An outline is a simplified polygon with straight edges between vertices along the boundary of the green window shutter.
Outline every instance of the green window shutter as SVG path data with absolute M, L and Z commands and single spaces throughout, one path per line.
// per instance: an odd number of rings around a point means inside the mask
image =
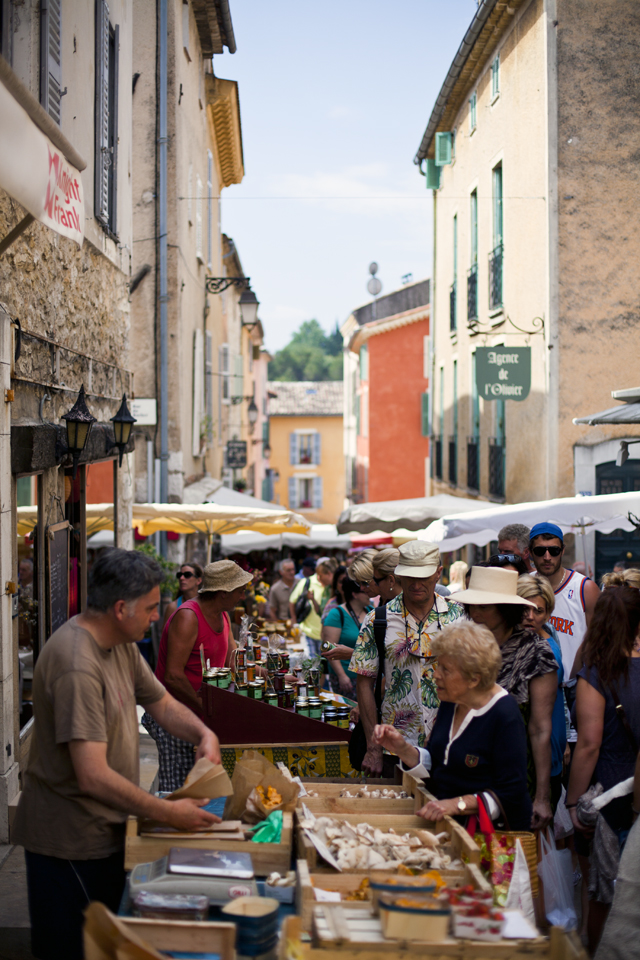
M 427 189 L 439 189 L 440 185 L 440 180 L 441 168 L 437 166 L 435 160 L 431 159 L 426 159 L 426 185 Z
M 423 437 L 428 437 L 430 433 L 429 428 L 429 392 L 424 392 L 421 396 L 422 434 Z
M 451 164 L 452 160 L 452 136 L 451 132 L 441 132 L 435 134 L 435 165 L 440 166 Z
M 500 64 L 499 55 L 492 61 L 491 69 L 492 89 L 492 95 L 493 97 L 497 96 L 500 90 L 499 81 L 499 68 Z
M 469 100 L 469 112 L 470 130 L 474 130 L 476 126 L 477 120 L 477 92 L 474 91 Z

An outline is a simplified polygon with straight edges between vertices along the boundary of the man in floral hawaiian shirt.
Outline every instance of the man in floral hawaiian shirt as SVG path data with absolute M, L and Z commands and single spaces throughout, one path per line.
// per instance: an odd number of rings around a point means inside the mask
M 435 587 L 442 573 L 438 545 L 415 540 L 399 547 L 400 561 L 394 572 L 404 591 L 387 604 L 384 671 L 385 683 L 381 722 L 394 725 L 413 746 L 423 746 L 428 738 L 439 706 L 431 657 L 431 636 L 446 625 L 464 617 L 464 609 L 452 600 L 435 594 Z M 383 770 L 382 748 L 372 743 L 373 728 L 377 722 L 374 693 L 379 661 L 374 635 L 372 612 L 364 621 L 349 668 L 357 674 L 357 698 L 368 747 L 362 766 L 363 771 L 379 777 Z

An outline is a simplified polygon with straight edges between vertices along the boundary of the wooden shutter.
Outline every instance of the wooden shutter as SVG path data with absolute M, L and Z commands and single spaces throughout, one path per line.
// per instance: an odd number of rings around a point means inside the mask
M 192 437 L 192 456 L 199 457 L 201 449 L 201 431 L 203 415 L 203 386 L 204 361 L 203 352 L 203 331 L 198 329 L 194 333 L 193 372 L 193 414 Z
M 220 397 L 222 403 L 229 403 L 229 344 L 222 344 L 219 349 L 219 369 Z
M 323 481 L 322 477 L 315 477 L 313 480 L 313 508 L 317 510 L 322 509 L 323 503 Z
M 207 442 L 210 444 L 213 440 L 213 353 L 212 333 L 206 330 L 205 335 L 205 410 L 207 419 L 206 430 Z
M 297 492 L 297 482 L 295 477 L 290 477 L 288 481 L 288 503 L 289 509 L 297 509 L 298 505 Z
M 452 160 L 452 136 L 451 132 L 441 132 L 435 134 L 435 165 L 440 166 L 451 164 Z
M 426 159 L 426 185 L 427 189 L 439 189 L 440 185 L 440 178 L 441 170 L 440 166 L 437 166 L 435 160 L 431 159 Z
M 291 432 L 289 437 L 290 459 L 290 464 L 294 465 L 298 464 L 299 460 L 298 447 L 298 436 L 295 432 Z
M 207 158 L 208 169 L 207 178 L 207 266 L 210 272 L 212 270 L 213 254 L 213 159 L 211 151 L 207 151 Z
M 109 168 L 111 157 L 109 150 L 109 9 L 105 0 L 96 0 L 96 17 L 95 26 L 96 40 L 95 85 L 95 158 L 94 195 L 94 216 L 106 226 L 109 222 Z
M 196 199 L 195 216 L 196 238 L 196 256 L 201 263 L 204 262 L 203 247 L 202 199 L 202 182 L 199 176 L 196 177 Z
M 428 392 L 423 392 L 421 399 L 421 410 L 422 432 L 423 437 L 429 437 L 429 396 Z
M 56 123 L 60 125 L 61 88 L 62 81 L 61 72 L 61 0 L 41 0 L 40 67 L 40 100 L 42 105 Z
M 313 465 L 319 465 L 321 461 L 321 434 L 317 432 L 313 434 Z
M 234 374 L 233 397 L 243 397 L 243 383 L 244 379 L 243 366 L 243 357 L 237 354 L 234 358 Z

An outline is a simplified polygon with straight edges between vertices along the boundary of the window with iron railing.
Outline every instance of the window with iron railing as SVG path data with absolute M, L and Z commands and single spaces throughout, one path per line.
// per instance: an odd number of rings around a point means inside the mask
M 477 437 L 467 437 L 467 486 L 470 490 L 479 491 L 479 443 Z
M 505 446 L 497 438 L 493 437 L 489 439 L 489 495 L 498 498 L 504 498 L 505 494 Z
M 434 455 L 434 475 L 436 479 L 442 480 L 443 476 L 442 438 L 439 436 L 433 437 Z
M 457 285 L 455 280 L 450 289 L 450 332 L 455 333 L 457 328 L 456 317 L 456 289 Z
M 448 477 L 451 484 L 457 485 L 457 477 L 458 473 L 457 466 L 457 437 L 452 435 L 449 439 L 448 450 L 449 455 L 448 470 Z
M 467 318 L 468 322 L 477 320 L 478 316 L 477 283 L 478 275 L 477 264 L 475 264 L 468 270 L 467 277 Z
M 501 242 L 489 255 L 489 310 L 501 308 L 503 304 L 503 246 Z

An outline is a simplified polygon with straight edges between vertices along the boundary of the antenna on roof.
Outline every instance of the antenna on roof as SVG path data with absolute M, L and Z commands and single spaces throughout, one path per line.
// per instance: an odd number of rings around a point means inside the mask
M 370 262 L 369 269 L 369 273 L 371 274 L 371 278 L 367 283 L 367 289 L 370 295 L 374 297 L 373 308 L 373 319 L 376 319 L 376 299 L 382 289 L 382 284 L 376 275 L 379 268 L 377 262 Z

